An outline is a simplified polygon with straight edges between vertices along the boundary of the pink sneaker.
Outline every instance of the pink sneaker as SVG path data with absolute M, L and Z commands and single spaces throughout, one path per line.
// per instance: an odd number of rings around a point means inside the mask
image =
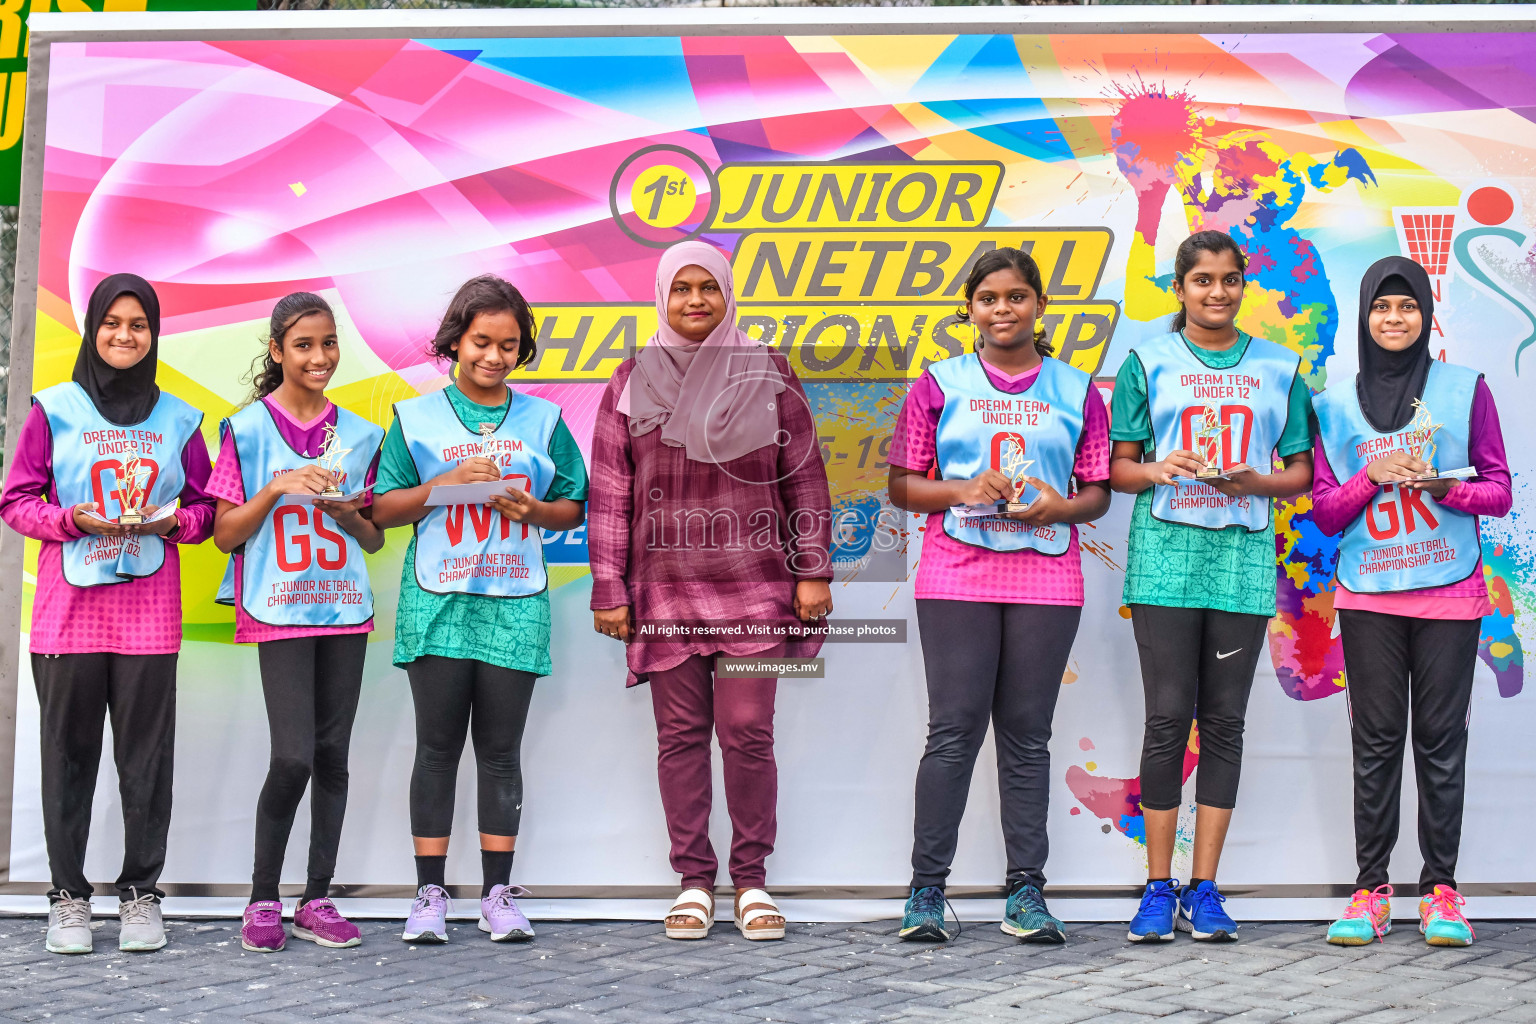
M 275 952 L 283 949 L 286 942 L 286 934 L 282 920 L 282 905 L 280 901 L 258 901 L 248 905 L 244 913 L 241 935 L 242 948 L 254 952 Z
M 328 897 L 309 901 L 295 912 L 293 935 L 297 938 L 315 942 L 323 946 L 334 948 L 346 948 L 359 945 L 361 941 L 359 929 L 343 917 Z

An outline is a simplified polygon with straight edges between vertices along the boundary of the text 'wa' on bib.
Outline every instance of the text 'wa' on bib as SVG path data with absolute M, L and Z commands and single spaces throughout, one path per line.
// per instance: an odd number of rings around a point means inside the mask
M 395 411 L 420 480 L 425 483 L 484 451 L 498 462 L 504 482 L 542 501 L 553 483 L 555 470 L 548 446 L 562 414 L 557 404 L 509 389 L 510 400 L 504 417 L 489 434 L 482 434 L 479 423 L 464 424 L 444 390 L 399 402 Z M 528 596 L 546 590 L 547 582 L 541 530 L 531 525 L 511 522 L 491 505 L 434 506 L 416 525 L 415 572 L 418 585 L 428 592 L 507 597 Z
M 315 506 L 278 503 L 243 547 L 239 592 L 242 607 L 255 621 L 274 626 L 333 627 L 361 625 L 373 617 L 373 600 L 365 555 L 358 541 Z M 277 475 L 312 465 L 321 453 L 297 452 L 281 433 L 266 402 L 256 401 L 222 423 L 221 429 L 234 437 L 246 497 L 253 496 Z M 335 429 L 340 448 L 351 449 L 342 456 L 338 475 L 343 493 L 362 487 L 384 436 L 381 427 L 337 406 Z
M 177 501 L 185 483 L 183 451 L 190 438 L 200 427 L 203 414 L 182 400 L 162 391 L 148 418 L 129 427 L 115 424 L 102 417 L 79 384 L 70 381 L 44 389 L 33 397 L 48 417 L 51 434 L 54 488 L 61 507 L 95 503 L 104 517 L 115 521 L 124 513 L 130 464 L 137 470 L 137 490 L 142 496 L 142 506 L 162 507 Z M 165 562 L 165 541 L 158 535 L 143 534 L 125 537 L 87 536 L 63 543 L 63 570 L 67 583 L 82 587 L 112 584 L 153 575 Z
M 1022 474 L 1014 464 L 1028 460 L 1027 475 L 1038 478 L 1063 495 L 1068 494 L 1092 384 L 1088 375 L 1054 358 L 1044 358 L 1038 376 L 1025 392 L 1005 393 L 993 384 L 977 354 L 970 353 L 935 362 L 927 370 L 945 396 L 936 434 L 936 455 L 940 475 L 947 480 L 969 480 L 992 468 L 1016 479 Z M 1032 550 L 1052 555 L 1064 554 L 1071 544 L 1071 526 L 1063 523 L 1035 526 L 1000 516 L 961 517 L 947 510 L 943 518 L 945 533 L 959 541 L 1000 552 Z
M 1300 356 L 1285 347 L 1261 339 L 1247 338 L 1245 351 L 1236 365 L 1222 369 L 1209 367 L 1196 356 L 1181 334 L 1166 334 L 1139 345 L 1133 350 L 1146 375 L 1148 409 L 1159 459 L 1176 450 L 1196 451 L 1201 432 L 1213 428 L 1219 432 L 1220 465 L 1223 470 L 1242 464 L 1259 474 L 1271 474 L 1273 457 L 1288 421 L 1290 393 L 1300 367 Z M 1249 496 L 1229 497 L 1207 483 L 1182 478 L 1174 485 L 1156 485 L 1152 499 L 1151 515 L 1166 522 L 1216 529 L 1237 525 L 1252 532 L 1269 528 L 1271 504 L 1267 498 Z
M 1341 586 L 1358 593 L 1384 593 L 1445 586 L 1468 578 L 1477 568 L 1481 553 L 1477 517 L 1441 504 L 1425 491 L 1382 484 L 1362 514 L 1347 526 L 1339 542 L 1336 578 Z M 1412 424 L 1398 431 L 1379 432 L 1368 422 L 1360 406 L 1355 382 L 1351 377 L 1317 396 L 1315 408 L 1325 455 L 1338 481 L 1348 480 L 1376 459 L 1393 452 L 1408 452 L 1427 441 Z M 1442 424 L 1432 437 L 1437 447 L 1435 464 L 1448 469 L 1468 465 L 1471 411 L 1480 374 L 1468 368 L 1433 361 L 1420 400 Z

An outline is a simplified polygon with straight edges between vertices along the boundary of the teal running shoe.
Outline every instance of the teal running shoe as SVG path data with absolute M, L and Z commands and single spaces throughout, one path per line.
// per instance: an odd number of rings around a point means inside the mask
M 946 899 L 944 890 L 935 885 L 914 889 L 906 903 L 899 938 L 909 941 L 948 941 L 952 936 L 945 919 Z
M 1373 890 L 1360 889 L 1355 892 L 1342 917 L 1329 926 L 1326 940 L 1331 944 L 1349 946 L 1369 945 L 1372 941 L 1382 940 L 1391 930 L 1390 898 L 1394 894 L 1391 885 L 1382 885 Z
M 1429 946 L 1463 947 L 1472 945 L 1476 935 L 1461 909 L 1466 900 L 1450 886 L 1436 885 L 1432 894 L 1422 897 L 1420 903 L 1420 930 Z
M 1025 883 L 1018 886 L 1008 897 L 1000 929 L 1005 933 L 1018 937 L 1022 943 L 1063 944 L 1065 940 L 1064 924 L 1050 913 L 1042 892 L 1032 884 Z

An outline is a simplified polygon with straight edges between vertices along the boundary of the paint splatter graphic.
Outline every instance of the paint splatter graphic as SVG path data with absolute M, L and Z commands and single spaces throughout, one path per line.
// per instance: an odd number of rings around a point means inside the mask
M 1066 780 L 1068 787 L 1080 804 L 1095 816 L 1108 822 L 1118 831 L 1140 843 L 1145 844 L 1145 824 L 1141 809 L 1141 790 L 1139 777 L 1130 779 L 1104 778 L 1094 777 L 1082 766 L 1072 765 L 1067 769 Z
M 1079 544 L 1081 553 L 1096 558 L 1107 568 L 1114 572 L 1121 572 L 1123 568 L 1113 555 L 1116 545 L 1094 534 L 1099 524 L 1091 522 L 1079 525 Z
M 1360 152 L 1346 148 L 1323 157 L 1304 152 L 1289 153 L 1264 132 L 1227 124 L 1203 113 L 1188 93 L 1138 83 L 1117 89 L 1122 99 L 1113 121 L 1111 137 L 1118 167 L 1137 195 L 1138 215 L 1126 271 L 1126 315 L 1144 322 L 1175 311 L 1170 275 L 1157 274 L 1155 249 L 1164 199 L 1171 193 L 1179 196 L 1190 231 L 1214 229 L 1229 233 L 1250 257 L 1240 327 L 1249 333 L 1289 347 L 1303 357 L 1302 371 L 1314 388 L 1322 385 L 1322 368 L 1332 352 L 1338 317 L 1331 286 L 1316 246 L 1290 225 L 1309 189 L 1325 193 L 1352 181 L 1374 185 L 1375 175 Z
M 1282 689 L 1295 700 L 1315 700 L 1341 692 L 1346 684 L 1341 641 L 1334 635 L 1335 622 L 1333 569 L 1337 559 L 1337 537 L 1321 535 L 1309 520 L 1310 498 L 1305 496 L 1279 505 L 1276 510 L 1278 567 L 1277 615 L 1269 627 L 1270 652 Z M 1517 571 L 1530 564 L 1520 560 L 1504 544 L 1485 541 L 1483 573 L 1494 611 L 1483 619 L 1478 657 L 1493 671 L 1500 697 L 1514 697 L 1523 689 L 1523 647 L 1515 628 L 1517 611 L 1509 580 L 1519 578 Z
M 1281 688 L 1291 698 L 1304 701 L 1322 698 L 1342 691 L 1345 682 L 1342 647 L 1334 638 L 1333 576 L 1337 560 L 1337 538 L 1322 533 L 1311 520 L 1311 495 L 1304 495 L 1290 501 L 1278 502 L 1275 509 L 1277 559 L 1277 614 L 1269 626 L 1270 653 Z
M 1092 814 L 1108 823 L 1108 827 L 1144 846 L 1146 841 L 1145 822 L 1141 806 L 1141 782 L 1139 776 L 1130 779 L 1094 776 L 1091 772 L 1097 765 L 1089 761 L 1086 766 L 1072 765 L 1067 770 L 1065 780 L 1074 797 Z M 1187 782 L 1198 764 L 1199 752 L 1199 733 L 1197 723 L 1192 726 L 1183 761 L 1181 782 Z M 1175 845 L 1182 849 L 1192 837 L 1182 825 Z M 1094 749 L 1091 740 L 1085 737 L 1079 743 L 1082 750 Z
M 1500 543 L 1484 544 L 1484 573 L 1494 611 L 1483 619 L 1478 657 L 1494 672 L 1500 696 L 1508 698 L 1518 695 L 1523 690 L 1523 647 L 1515 630 L 1516 608 L 1509 580 L 1517 578 L 1515 570 L 1524 568 L 1529 573 L 1530 562 L 1516 560 L 1514 551 Z

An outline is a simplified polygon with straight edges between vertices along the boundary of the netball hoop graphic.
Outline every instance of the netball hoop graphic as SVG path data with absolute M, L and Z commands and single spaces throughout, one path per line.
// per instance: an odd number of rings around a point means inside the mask
M 1445 294 L 1444 285 L 1450 280 L 1452 267 L 1452 243 L 1458 215 L 1458 207 L 1397 207 L 1392 210 L 1400 252 L 1424 267 L 1430 276 L 1435 300 L 1442 301 Z

